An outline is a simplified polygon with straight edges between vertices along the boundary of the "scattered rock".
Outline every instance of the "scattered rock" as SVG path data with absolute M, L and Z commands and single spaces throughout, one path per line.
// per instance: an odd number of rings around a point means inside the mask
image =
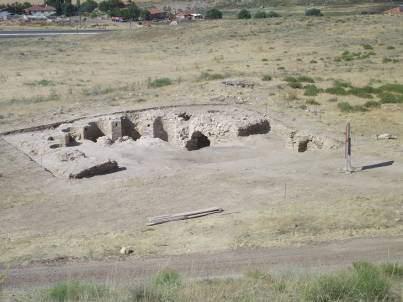
M 226 80 L 222 82 L 222 83 L 227 86 L 231 86 L 245 88 L 254 88 L 255 84 L 255 83 L 244 80 Z
M 126 141 L 133 140 L 131 137 L 127 136 L 121 136 L 123 137 L 119 137 L 116 141 L 117 143 L 121 143 Z
M 134 251 L 132 248 L 128 247 L 121 247 L 120 252 L 120 254 L 125 255 L 129 255 L 135 252 Z
M 80 158 L 86 158 L 86 154 L 78 150 L 73 150 L 71 151 L 64 152 L 59 154 L 59 160 L 62 161 L 72 161 L 76 160 Z
M 397 111 L 401 110 L 401 107 L 397 104 L 391 104 L 393 103 L 389 104 L 388 103 L 386 104 L 381 104 L 381 109 L 387 111 Z
M 397 139 L 397 136 L 392 135 L 388 133 L 383 133 L 385 134 L 380 134 L 376 136 L 377 140 L 382 140 Z
M 102 136 L 96 139 L 96 141 L 97 144 L 100 144 L 105 146 L 110 145 L 112 144 L 112 140 L 106 136 Z

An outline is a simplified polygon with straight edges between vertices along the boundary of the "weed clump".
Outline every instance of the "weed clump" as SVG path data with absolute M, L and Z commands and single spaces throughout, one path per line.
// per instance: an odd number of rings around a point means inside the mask
M 361 105 L 351 105 L 350 103 L 346 102 L 341 102 L 337 104 L 337 106 L 341 112 L 347 113 L 362 112 L 366 112 L 368 109 L 365 107 Z
M 305 91 L 304 94 L 306 96 L 316 96 L 324 90 L 319 88 L 315 85 L 313 84 L 308 85 L 304 86 Z
M 309 99 L 304 102 L 308 105 L 322 105 L 320 103 L 313 99 Z
M 391 277 L 396 278 L 394 277 L 402 278 L 403 276 L 403 265 L 401 265 L 398 263 L 384 263 L 386 264 L 382 264 L 380 267 L 383 273 L 388 276 Z
M 198 80 L 201 81 L 209 81 L 223 79 L 226 77 L 222 74 L 216 73 L 202 72 L 199 77 Z
M 105 297 L 109 295 L 110 293 L 107 288 L 97 285 L 75 281 L 65 281 L 57 284 L 53 287 L 48 290 L 45 295 L 52 301 L 62 302 L 67 301 L 78 301 L 86 299 L 95 301 Z
M 368 58 L 371 56 L 375 55 L 376 53 L 372 51 L 366 52 L 351 52 L 347 50 L 340 55 L 340 56 L 335 58 L 335 61 L 338 62 L 343 61 L 347 61 L 360 60 Z
M 272 80 L 272 76 L 267 74 L 262 77 L 262 81 L 271 81 Z
M 322 276 L 313 281 L 306 288 L 304 295 L 306 301 L 320 302 L 331 301 L 385 301 L 391 298 L 390 290 L 391 286 L 389 281 L 383 276 L 380 269 L 370 263 L 364 262 L 358 262 L 353 264 L 353 268 L 347 271 L 343 271 L 335 274 Z
M 167 86 L 172 84 L 174 82 L 171 79 L 167 78 L 159 78 L 148 82 L 148 87 L 153 88 L 157 88 Z

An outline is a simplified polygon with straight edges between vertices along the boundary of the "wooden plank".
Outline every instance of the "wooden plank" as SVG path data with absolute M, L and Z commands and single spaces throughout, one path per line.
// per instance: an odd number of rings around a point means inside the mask
M 149 223 L 147 223 L 148 226 L 165 223 L 168 222 L 173 221 L 190 219 L 197 218 L 212 214 L 224 212 L 222 208 L 212 207 L 214 208 L 210 208 L 206 209 L 180 213 L 164 215 L 157 216 L 149 218 Z

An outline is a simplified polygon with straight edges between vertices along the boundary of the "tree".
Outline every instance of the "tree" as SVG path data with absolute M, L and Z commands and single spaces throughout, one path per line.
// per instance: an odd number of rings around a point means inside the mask
M 29 2 L 20 3 L 18 2 L 14 2 L 16 3 L 8 4 L 5 7 L 4 5 L 5 10 L 11 13 L 18 14 L 20 15 L 24 13 L 24 10 L 32 6 Z
M 245 9 L 242 9 L 238 14 L 238 19 L 250 19 L 251 17 L 251 15 L 249 11 Z
M 140 15 L 141 19 L 144 20 L 149 20 L 151 19 L 151 15 L 149 11 L 145 9 L 146 10 L 141 10 Z
M 63 15 L 67 17 L 74 16 L 76 14 L 77 10 L 76 6 L 71 3 L 71 0 L 66 0 L 62 6 L 63 14 Z
M 99 9 L 104 12 L 110 12 L 114 9 L 118 8 L 122 8 L 125 6 L 123 2 L 120 0 L 105 0 L 101 2 L 100 2 L 98 6 Z
M 140 10 L 134 2 L 130 2 L 128 7 L 127 9 L 128 15 L 128 19 L 133 21 L 138 19 L 140 16 L 141 12 Z
M 94 11 L 98 6 L 98 3 L 96 1 L 92 0 L 86 0 L 86 1 L 82 3 L 79 9 L 80 9 L 80 12 L 85 13 L 90 13 Z
M 208 19 L 222 19 L 222 12 L 220 10 L 213 8 L 214 9 L 209 9 L 206 13 L 205 18 Z

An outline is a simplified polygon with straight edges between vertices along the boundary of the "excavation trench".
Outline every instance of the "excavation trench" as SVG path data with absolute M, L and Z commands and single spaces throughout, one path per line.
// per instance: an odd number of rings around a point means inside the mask
M 179 150 L 194 151 L 237 139 L 237 137 L 268 133 L 270 129 L 270 123 L 264 115 L 256 112 L 235 107 L 203 106 L 179 106 L 127 112 L 82 119 L 70 123 L 60 124 L 56 127 L 42 128 L 36 131 L 16 133 L 7 135 L 7 139 L 55 175 L 64 177 L 75 178 L 91 177 L 97 175 L 112 173 L 121 170 L 118 161 L 114 160 L 113 150 L 129 153 L 139 147 L 143 141 L 150 140 L 154 141 L 153 145 L 160 146 L 167 144 Z M 84 154 L 84 156 L 68 156 L 72 151 Z

